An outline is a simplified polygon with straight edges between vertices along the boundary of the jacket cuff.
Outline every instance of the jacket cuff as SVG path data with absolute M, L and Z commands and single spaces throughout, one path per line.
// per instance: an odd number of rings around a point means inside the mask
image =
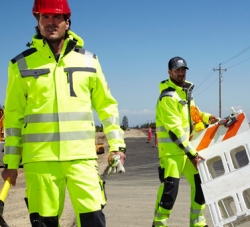
M 3 159 L 4 167 L 4 168 L 9 169 L 17 169 L 19 168 L 20 160 L 20 156 L 14 155 L 16 156 L 11 158 L 7 156 L 11 156 L 9 155 L 4 155 Z
M 111 151 L 111 148 L 109 152 L 111 153 L 112 152 L 123 152 L 125 155 L 126 151 L 126 147 L 118 147 L 118 149 L 112 149 Z
M 212 114 L 207 113 L 203 113 L 202 120 L 204 123 L 209 124 L 209 119 L 211 115 Z

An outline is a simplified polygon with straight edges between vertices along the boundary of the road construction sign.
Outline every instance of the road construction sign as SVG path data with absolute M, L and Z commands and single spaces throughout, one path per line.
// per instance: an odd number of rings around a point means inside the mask
M 216 124 L 212 125 L 201 131 L 194 133 L 191 138 L 191 144 L 206 160 L 200 162 L 198 168 L 202 183 L 201 184 L 206 202 L 209 208 L 214 227 L 250 226 L 250 143 L 250 130 L 249 123 L 244 112 L 240 111 L 236 112 L 234 111 L 230 116 Z

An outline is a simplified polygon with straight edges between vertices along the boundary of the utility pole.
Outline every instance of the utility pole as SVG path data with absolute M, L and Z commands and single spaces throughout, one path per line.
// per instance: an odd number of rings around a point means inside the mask
M 219 65 L 219 68 L 215 69 L 216 68 L 212 69 L 215 71 L 218 70 L 219 72 L 219 116 L 221 119 L 221 90 L 222 76 L 222 71 L 226 71 L 228 69 L 222 69 L 221 66 L 221 62 Z

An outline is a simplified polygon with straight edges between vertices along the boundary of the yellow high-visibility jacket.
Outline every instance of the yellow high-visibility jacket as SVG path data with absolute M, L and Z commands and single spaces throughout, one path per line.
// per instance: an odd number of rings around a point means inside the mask
M 71 31 L 68 31 L 69 36 L 66 40 L 63 47 L 58 62 L 47 44 L 43 39 L 39 39 L 36 35 L 32 38 L 32 42 L 29 49 L 23 52 L 11 60 L 8 69 L 8 80 L 5 104 L 5 128 L 6 130 L 4 164 L 7 164 L 9 169 L 17 169 L 22 157 L 22 163 L 45 161 L 62 161 L 97 158 L 95 143 L 95 127 L 93 113 L 93 108 L 97 113 L 99 118 L 103 126 L 111 151 L 125 150 L 124 135 L 120 127 L 117 101 L 112 96 L 99 63 L 97 56 L 83 49 L 83 40 Z
M 193 84 L 187 81 L 186 80 L 183 88 L 176 85 L 170 79 L 160 82 L 160 95 L 157 103 L 156 110 L 156 124 L 158 140 L 158 147 L 159 157 L 171 155 L 175 155 L 186 154 L 190 159 L 196 155 L 196 151 L 191 145 L 189 141 L 190 135 L 192 131 L 192 123 L 190 113 L 190 109 L 194 102 L 192 95 Z M 210 114 L 204 112 L 200 112 L 200 116 L 202 117 L 202 121 L 207 124 L 208 123 Z

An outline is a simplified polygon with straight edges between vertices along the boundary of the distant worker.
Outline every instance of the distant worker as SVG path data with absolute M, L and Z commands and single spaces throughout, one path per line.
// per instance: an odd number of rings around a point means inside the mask
M 149 125 L 148 128 L 148 139 L 146 143 L 151 143 L 152 137 L 152 129 Z
M 5 109 L 5 117 L 6 139 L 4 161 L 3 179 L 11 178 L 12 186 L 16 185 L 19 164 L 21 157 L 24 169 L 26 184 L 26 201 L 30 217 L 31 227 L 58 227 L 63 210 L 66 189 L 67 187 L 76 216 L 77 226 L 92 227 L 106 227 L 105 218 L 102 209 L 106 202 L 104 194 L 104 186 L 98 172 L 97 154 L 95 144 L 95 126 L 92 108 L 96 111 L 103 126 L 108 140 L 110 152 L 109 161 L 114 155 L 118 155 L 123 165 L 126 157 L 125 152 L 124 134 L 120 127 L 117 102 L 111 94 L 97 57 L 96 55 L 83 49 L 83 40 L 69 29 L 71 24 L 70 18 L 71 12 L 67 0 L 34 0 L 33 13 L 38 24 L 36 28 L 37 33 L 32 39 L 29 49 L 18 55 L 10 61 L 8 71 L 9 75 L 6 94 Z
M 195 106 L 192 94 L 192 90 L 194 85 L 186 80 L 186 71 L 188 68 L 185 60 L 180 57 L 175 57 L 169 60 L 168 67 L 169 79 L 165 80 L 160 83 L 160 95 L 157 103 L 156 112 L 156 124 L 158 140 L 158 150 L 160 167 L 159 168 L 159 177 L 161 184 L 159 187 L 157 196 L 153 223 L 152 227 L 163 227 L 168 226 L 168 221 L 177 196 L 180 178 L 183 173 L 190 185 L 191 190 L 190 227 L 202 227 L 207 226 L 206 221 L 204 216 L 205 202 L 202 190 L 200 177 L 197 169 L 199 160 L 204 160 L 190 144 L 189 139 L 193 126 L 193 122 L 191 122 L 190 110 L 192 106 Z M 202 112 L 198 112 L 205 124 L 212 124 L 218 121 L 219 119 L 213 115 Z

